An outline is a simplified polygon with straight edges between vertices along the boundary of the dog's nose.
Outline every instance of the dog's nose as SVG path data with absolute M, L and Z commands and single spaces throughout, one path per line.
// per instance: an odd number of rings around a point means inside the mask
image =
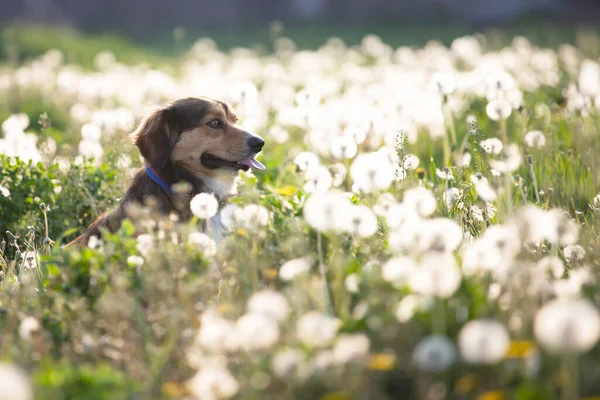
M 249 138 L 247 143 L 249 147 L 252 151 L 257 153 L 260 152 L 263 147 L 265 143 L 264 140 L 259 137 L 253 136 L 254 137 Z

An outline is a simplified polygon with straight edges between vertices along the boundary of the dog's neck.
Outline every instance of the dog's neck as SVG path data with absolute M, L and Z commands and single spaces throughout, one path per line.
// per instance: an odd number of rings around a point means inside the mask
M 188 171 L 169 162 L 165 167 L 157 171 L 160 177 L 165 183 L 171 187 L 176 184 L 181 182 L 185 182 L 190 185 L 188 195 L 192 197 L 200 193 L 212 193 L 219 201 L 220 205 L 237 194 L 237 184 L 238 180 L 237 176 L 225 173 L 219 176 L 211 177 L 200 177 Z

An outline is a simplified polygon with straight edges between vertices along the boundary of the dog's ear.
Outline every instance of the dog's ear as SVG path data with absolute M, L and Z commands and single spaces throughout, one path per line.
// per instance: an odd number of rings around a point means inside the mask
M 141 154 L 150 165 L 154 169 L 158 171 L 164 168 L 169 160 L 173 144 L 175 143 L 179 134 L 179 125 L 171 108 L 162 108 L 153 112 L 142 121 L 136 130 L 131 135 L 133 142 L 138 148 Z

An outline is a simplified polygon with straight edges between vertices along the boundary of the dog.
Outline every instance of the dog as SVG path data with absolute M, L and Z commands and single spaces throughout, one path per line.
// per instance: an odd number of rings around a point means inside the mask
M 177 100 L 154 111 L 145 118 L 130 136 L 147 164 L 136 172 L 117 209 L 100 216 L 90 225 L 86 232 L 66 246 L 85 246 L 93 235 L 100 239 L 103 228 L 114 233 L 128 216 L 128 208 L 133 205 L 145 205 L 150 201 L 161 214 L 168 215 L 175 212 L 182 220 L 190 218 L 189 202 L 194 195 L 205 192 L 215 194 L 221 209 L 228 199 L 236 194 L 238 171 L 261 170 L 266 168 L 254 157 L 262 150 L 265 143 L 261 137 L 237 126 L 238 119 L 233 109 L 224 102 L 205 97 L 190 97 Z M 218 230 L 224 228 L 216 218 L 210 221 L 213 235 L 221 237 Z M 185 183 L 189 190 L 185 193 L 178 192 L 173 186 L 178 183 Z

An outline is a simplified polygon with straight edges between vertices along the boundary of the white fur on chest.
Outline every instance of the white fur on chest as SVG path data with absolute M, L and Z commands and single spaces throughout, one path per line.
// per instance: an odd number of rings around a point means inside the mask
M 203 177 L 202 179 L 204 183 L 208 190 L 214 194 L 218 199 L 225 199 L 236 194 L 237 194 L 237 190 L 238 176 L 220 176 L 218 177 Z

